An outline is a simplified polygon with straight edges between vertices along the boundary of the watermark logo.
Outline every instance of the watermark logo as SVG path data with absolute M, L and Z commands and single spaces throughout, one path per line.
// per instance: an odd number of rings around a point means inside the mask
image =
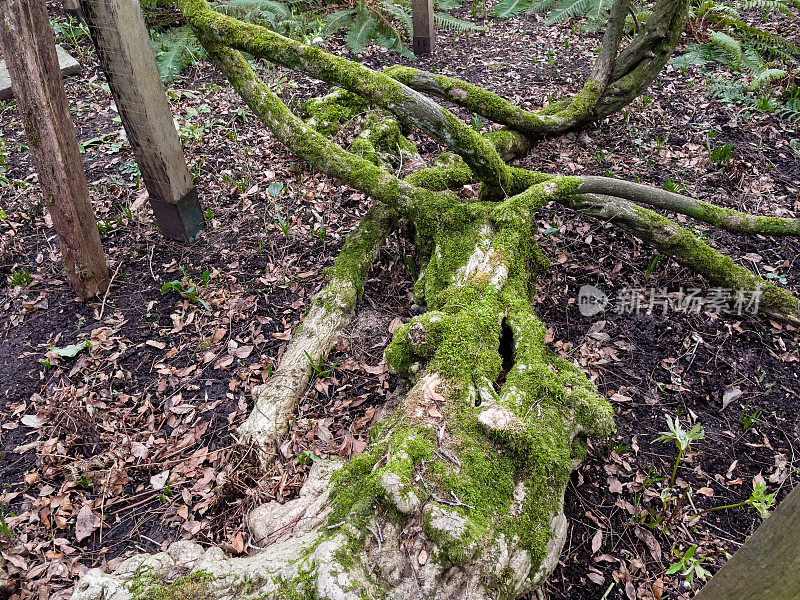
M 578 302 L 578 306 L 580 313 L 584 316 L 593 316 L 605 310 L 609 303 L 609 298 L 603 291 L 596 287 L 591 285 L 584 285 L 579 289 Z
M 691 288 L 670 291 L 666 288 L 621 288 L 612 299 L 600 289 L 592 285 L 584 285 L 580 288 L 577 300 L 579 311 L 584 316 L 594 316 L 609 307 L 617 314 L 666 314 L 670 312 L 693 314 L 704 312 L 716 314 L 726 313 L 739 315 L 748 314 L 756 315 L 761 302 L 762 290 L 714 288 L 707 289 Z

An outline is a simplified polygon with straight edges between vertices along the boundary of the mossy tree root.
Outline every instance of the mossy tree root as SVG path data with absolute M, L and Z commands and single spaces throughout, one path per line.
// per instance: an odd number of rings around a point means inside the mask
M 749 270 L 735 263 L 733 259 L 709 246 L 694 234 L 666 217 L 624 199 L 594 194 L 585 194 L 581 196 L 562 197 L 559 202 L 590 216 L 613 223 L 629 231 L 664 254 L 673 257 L 676 261 L 702 276 L 714 284 L 732 290 L 742 290 L 748 292 L 760 292 L 759 311 L 770 317 L 794 325 L 800 325 L 800 300 L 787 290 L 759 277 Z
M 288 422 L 309 382 L 313 366 L 324 360 L 350 321 L 358 298 L 363 290 L 363 281 L 385 239 L 397 224 L 397 213 L 378 203 L 371 208 L 357 227 L 350 233 L 336 262 L 328 272 L 328 284 L 314 296 L 310 310 L 299 326 L 268 383 L 254 387 L 253 394 L 255 404 L 247 419 L 238 427 L 240 442 L 254 445 L 264 468 L 274 459 L 275 443 L 288 427 Z
M 197 545 L 178 543 L 167 553 L 132 559 L 111 576 L 94 569 L 77 585 L 74 600 L 122 599 L 123 581 L 143 597 L 171 600 L 186 578 L 169 587 L 151 577 L 174 578 L 181 564 L 205 582 L 203 598 L 255 597 L 357 600 L 368 599 L 503 600 L 515 598 L 539 586 L 555 567 L 567 532 L 562 499 L 572 469 L 586 453 L 586 436 L 606 435 L 613 426 L 611 407 L 577 366 L 557 357 L 544 346 L 545 327 L 532 309 L 533 277 L 547 265 L 534 241 L 533 211 L 551 198 L 572 191 L 579 181 L 566 178 L 559 182 L 545 181 L 504 202 L 452 206 L 436 214 L 436 226 L 427 230 L 434 250 L 423 280 L 429 311 L 397 329 L 386 356 L 391 368 L 416 380 L 390 418 L 372 428 L 368 449 L 345 465 L 316 465 L 299 498 L 284 505 L 269 503 L 250 514 L 251 544 L 260 549 L 253 557 L 228 559 L 217 549 L 204 551 Z M 147 581 L 141 582 L 142 564 L 151 566 Z

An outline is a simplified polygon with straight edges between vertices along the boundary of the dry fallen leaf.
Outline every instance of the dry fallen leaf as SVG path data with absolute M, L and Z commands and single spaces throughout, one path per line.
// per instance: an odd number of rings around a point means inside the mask
M 588 572 L 587 576 L 592 582 L 598 585 L 601 585 L 605 583 L 605 579 L 604 578 L 601 574 L 593 572 Z
M 697 490 L 697 493 L 701 494 L 705 496 L 710 497 L 714 496 L 714 491 L 712 488 L 708 487 L 702 487 Z
M 92 512 L 90 505 L 87 503 L 82 506 L 77 516 L 75 530 L 75 537 L 77 541 L 81 541 L 91 535 L 100 525 L 100 518 Z
M 596 554 L 600 548 L 602 544 L 603 538 L 603 529 L 598 529 L 592 539 L 591 545 L 593 554 Z
M 742 396 L 743 392 L 738 388 L 728 388 L 723 392 L 722 404 L 724 409 L 732 402 L 736 400 Z
M 422 549 L 419 553 L 417 558 L 419 565 L 423 565 L 427 564 L 428 554 L 425 549 Z
M 170 472 L 171 471 L 167 470 L 151 477 L 150 482 L 154 490 L 159 490 L 164 488 L 169 477 Z
M 653 584 L 651 589 L 655 600 L 661 600 L 662 595 L 664 590 L 663 580 L 660 576 Z
M 443 396 L 435 390 L 441 382 L 441 377 L 435 373 L 426 377 L 423 384 L 423 390 L 426 397 L 432 400 L 441 401 L 445 400 L 444 396 Z

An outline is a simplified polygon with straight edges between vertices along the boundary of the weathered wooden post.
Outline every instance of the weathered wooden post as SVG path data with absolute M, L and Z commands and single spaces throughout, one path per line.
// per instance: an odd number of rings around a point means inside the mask
M 43 197 L 60 242 L 64 266 L 69 284 L 83 301 L 105 291 L 109 284 L 107 265 L 89 195 L 89 191 L 55 49 L 55 42 L 44 0 L 0 0 L 0 41 L 30 149 L 36 165 Z
M 433 0 L 412 0 L 413 42 L 413 53 L 418 56 L 430 54 L 434 51 L 436 38 L 434 23 L 434 17 Z
M 694 598 L 694 600 L 800 600 L 800 486 L 797 486 L 783 501 L 769 518 L 763 522 L 751 536 Z
M 164 236 L 176 240 L 192 240 L 204 226 L 204 219 L 196 189 L 192 183 L 163 84 L 159 76 L 144 20 L 138 0 L 80 0 L 81 12 L 88 27 L 147 189 L 151 206 Z

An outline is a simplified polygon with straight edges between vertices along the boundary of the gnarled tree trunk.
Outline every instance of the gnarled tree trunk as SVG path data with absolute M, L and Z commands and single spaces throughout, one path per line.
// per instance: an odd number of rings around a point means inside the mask
M 371 430 L 368 448 L 349 462 L 316 465 L 299 498 L 284 505 L 269 502 L 249 515 L 254 553 L 246 558 L 227 558 L 221 550 L 178 541 L 167 553 L 134 557 L 109 576 L 94 568 L 77 584 L 74 599 L 192 596 L 211 597 L 453 599 L 514 598 L 538 587 L 554 569 L 567 532 L 562 498 L 570 473 L 586 452 L 586 437 L 606 435 L 613 427 L 611 408 L 577 366 L 554 355 L 544 344 L 545 327 L 531 308 L 535 279 L 549 264 L 535 242 L 534 213 L 551 200 L 617 224 L 722 285 L 764 292 L 763 304 L 774 318 L 800 323 L 800 303 L 794 296 L 747 271 L 673 222 L 640 204 L 680 213 L 733 231 L 793 235 L 800 231 L 798 219 L 757 218 L 652 188 L 598 177 L 561 177 L 509 167 L 502 158 L 528 150 L 533 136 L 565 130 L 631 101 L 655 76 L 677 43 L 687 4 L 686 0 L 657 0 L 653 19 L 621 53 L 620 23 L 628 1 L 617 0 L 597 64 L 581 93 L 538 113 L 528 113 L 471 84 L 403 68 L 380 73 L 212 11 L 203 0 L 178 1 L 209 54 L 240 95 L 283 144 L 319 170 L 375 198 L 376 206 L 348 241 L 301 331 L 296 333 L 273 380 L 258 391 L 255 411 L 238 432 L 263 450 L 264 463 L 307 382 L 310 367 L 299 358 L 307 352 L 314 362 L 327 353 L 353 310 L 369 265 L 386 234 L 402 219 L 413 225 L 423 273 L 415 284 L 415 299 L 429 310 L 397 329 L 385 356 L 392 370 L 411 379 L 411 388 L 387 418 Z M 291 112 L 252 71 L 240 50 L 340 86 L 330 97 L 310 104 L 307 123 Z M 400 179 L 384 167 L 393 146 L 417 160 L 414 146 L 402 138 L 400 125 L 419 128 L 456 153 L 442 155 L 433 166 Z M 481 136 L 424 94 L 444 97 L 511 128 Z M 364 118 L 369 128 L 348 151 L 326 138 L 369 106 L 379 111 Z M 466 201 L 450 191 L 475 180 L 482 185 L 480 197 Z

